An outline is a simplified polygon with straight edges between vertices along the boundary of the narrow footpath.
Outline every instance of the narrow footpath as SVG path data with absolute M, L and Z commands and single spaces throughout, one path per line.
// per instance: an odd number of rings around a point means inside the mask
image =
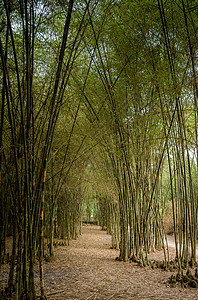
M 186 289 L 179 287 L 171 288 L 167 283 L 168 278 L 174 273 L 157 269 L 154 270 L 149 267 L 145 268 L 141 268 L 134 263 L 128 262 L 125 263 L 114 260 L 119 255 L 119 251 L 111 249 L 111 237 L 109 236 L 97 226 L 83 226 L 83 235 L 71 242 L 70 246 L 60 246 L 56 248 L 56 258 L 54 262 L 45 263 L 44 267 L 45 287 L 45 291 L 49 299 L 66 299 L 71 300 L 75 299 L 88 300 L 132 299 L 154 299 L 158 300 L 165 299 L 179 299 L 183 300 L 188 299 L 198 299 L 198 290 L 191 288 Z M 162 258 L 161 252 L 157 252 L 153 254 L 153 258 Z M 35 280 L 38 285 L 38 273 Z

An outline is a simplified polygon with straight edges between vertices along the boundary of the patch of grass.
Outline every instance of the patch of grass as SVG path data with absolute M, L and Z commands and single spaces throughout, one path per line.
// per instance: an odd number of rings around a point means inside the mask
M 102 292 L 102 287 L 100 286 L 96 286 L 96 287 L 98 291 L 98 292 Z

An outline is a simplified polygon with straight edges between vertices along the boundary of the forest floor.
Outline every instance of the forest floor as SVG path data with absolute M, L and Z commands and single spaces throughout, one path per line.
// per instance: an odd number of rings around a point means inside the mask
M 183 288 L 179 286 L 171 288 L 167 281 L 174 272 L 164 271 L 160 269 L 153 269 L 150 267 L 142 268 L 136 264 L 131 262 L 122 262 L 114 260 L 119 254 L 119 250 L 110 249 L 111 245 L 111 236 L 107 235 L 105 231 L 101 231 L 99 226 L 83 226 L 83 234 L 76 240 L 71 241 L 70 246 L 58 246 L 55 250 L 55 260 L 44 264 L 45 291 L 48 299 L 53 300 L 62 300 L 66 299 L 70 300 L 77 299 L 85 300 L 136 299 L 154 299 L 158 300 L 165 299 L 198 299 L 198 290 L 191 288 Z M 7 277 L 8 265 L 3 265 L 0 271 L 0 287 Z M 160 250 L 150 255 L 151 258 L 163 260 L 163 254 Z M 35 270 L 35 282 L 38 289 L 39 287 L 39 275 L 38 270 Z M 170 247 L 170 256 L 174 257 L 175 253 L 174 247 Z

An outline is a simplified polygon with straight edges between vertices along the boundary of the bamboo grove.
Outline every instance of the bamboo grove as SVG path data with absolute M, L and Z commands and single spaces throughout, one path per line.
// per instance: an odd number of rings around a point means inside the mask
M 0 265 L 9 261 L 10 267 L 7 285 L 8 294 L 16 299 L 36 299 L 39 294 L 42 300 L 46 297 L 44 288 L 43 259 L 53 258 L 56 239 L 62 239 L 65 245 L 80 235 L 84 214 L 90 219 L 92 214 L 102 228 L 112 235 L 112 247 L 120 250 L 119 260 L 135 259 L 146 265 L 148 253 L 157 249 L 164 249 L 164 269 L 169 265 L 169 254 L 166 236 L 166 217 L 168 210 L 172 220 L 176 249 L 175 257 L 179 273 L 183 269 L 196 264 L 197 221 L 198 209 L 198 134 L 197 130 L 198 108 L 197 55 L 198 29 L 198 7 L 195 0 L 126 0 L 34 1 L 20 0 L 14 1 L 4 0 L 0 5 L 0 87 L 1 91 L 0 146 Z M 35 272 L 39 272 L 40 284 L 40 293 L 34 281 Z M 12 252 L 7 256 L 7 241 L 12 238 Z

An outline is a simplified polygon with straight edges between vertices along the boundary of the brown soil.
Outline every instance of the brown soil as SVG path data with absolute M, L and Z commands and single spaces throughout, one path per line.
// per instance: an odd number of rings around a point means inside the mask
M 145 268 L 140 268 L 136 263 L 115 261 L 115 258 L 119 255 L 119 251 L 110 249 L 111 243 L 111 237 L 109 236 L 97 226 L 83 226 L 83 235 L 71 242 L 70 246 L 60 246 L 55 249 L 56 260 L 44 264 L 45 291 L 49 299 L 67 299 L 71 300 L 75 299 L 90 300 L 103 299 L 107 300 L 114 299 L 154 299 L 158 300 L 163 299 L 198 299 L 198 293 L 197 289 L 190 288 L 186 289 L 179 287 L 172 288 L 168 285 L 167 281 L 173 273 L 169 271 L 163 271 L 159 269 L 154 270 L 149 267 Z M 0 271 L 0 286 L 4 284 L 7 274 L 8 266 L 4 265 Z M 157 252 L 150 255 L 150 258 L 163 259 L 163 252 Z M 35 281 L 38 288 L 39 285 L 39 275 L 36 269 Z M 174 247 L 170 251 L 170 255 L 174 256 Z

